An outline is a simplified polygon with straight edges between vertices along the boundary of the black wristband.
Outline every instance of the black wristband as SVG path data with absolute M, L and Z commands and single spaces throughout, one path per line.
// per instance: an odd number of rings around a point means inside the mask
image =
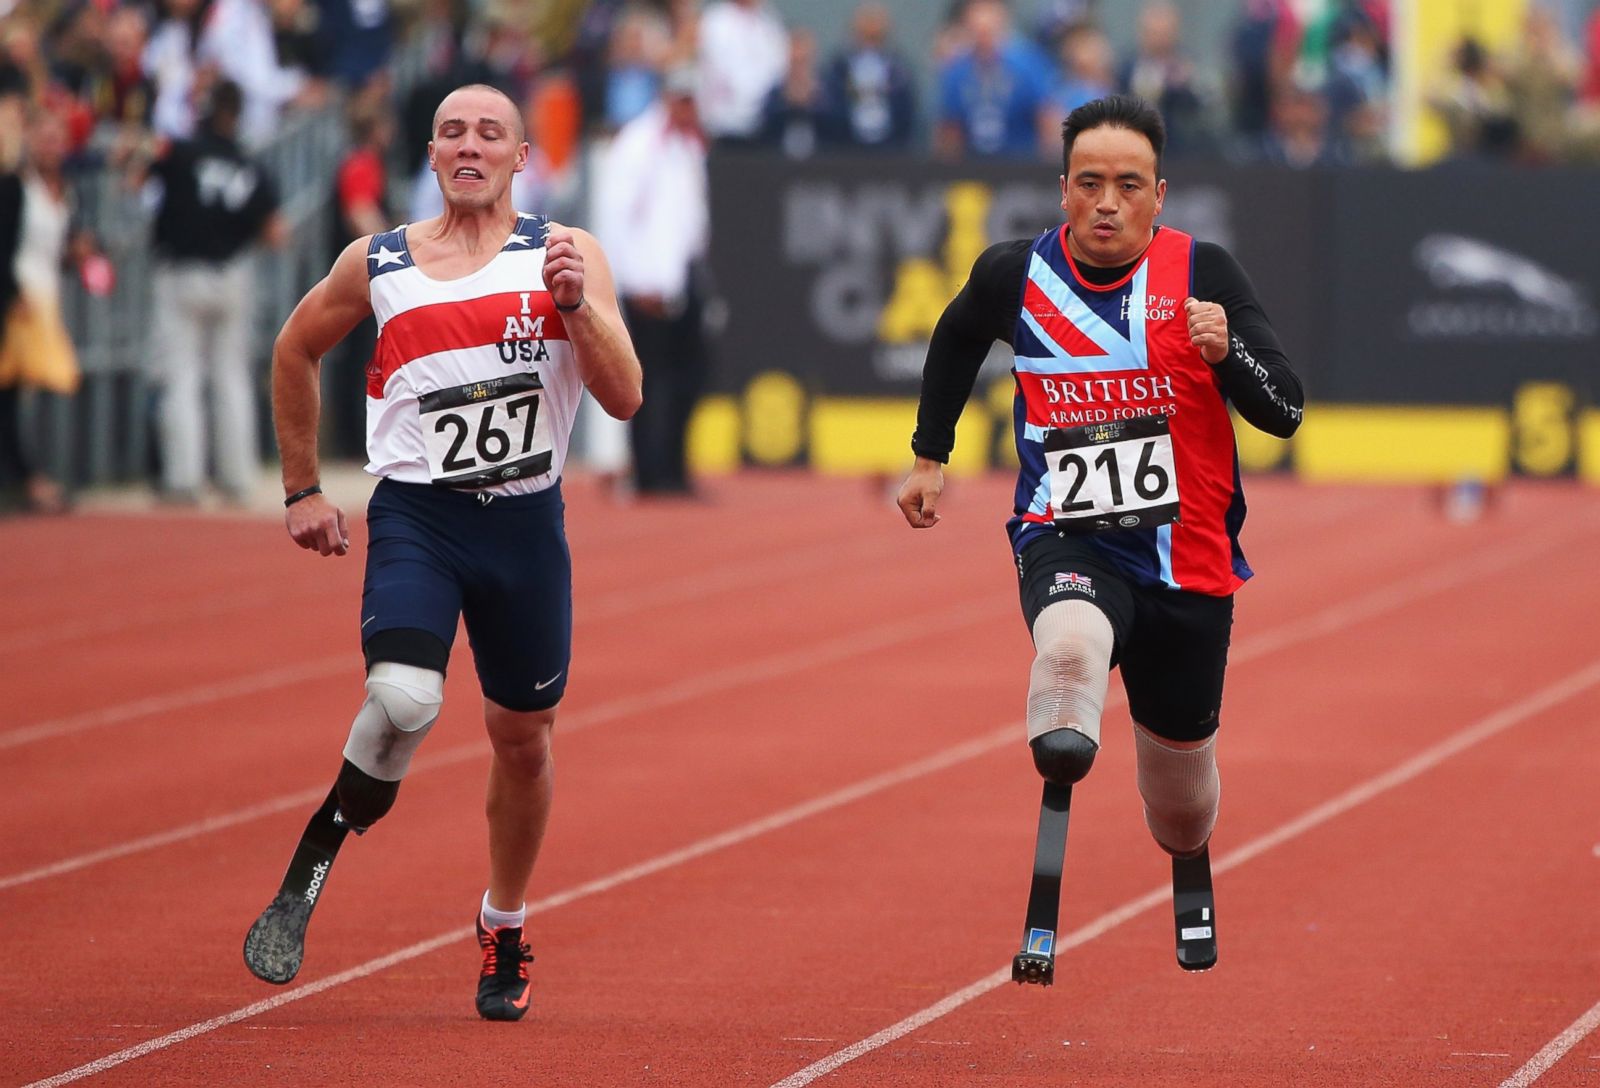
M 556 309 L 561 312 L 566 313 L 574 312 L 582 308 L 586 300 L 583 296 L 577 303 L 570 306 L 565 306 L 552 300 Z
M 284 505 L 286 508 L 303 499 L 315 494 L 322 494 L 322 489 L 318 483 L 296 492 L 285 498 Z

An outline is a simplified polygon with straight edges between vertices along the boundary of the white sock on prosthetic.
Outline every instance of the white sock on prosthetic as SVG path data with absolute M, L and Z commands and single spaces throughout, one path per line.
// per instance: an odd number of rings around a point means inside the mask
M 1108 619 L 1098 608 L 1083 601 L 1061 601 L 1044 608 L 1032 627 L 1036 654 L 1031 670 L 1027 709 L 1028 734 L 1037 769 L 1048 781 L 1069 785 L 1088 773 L 1099 746 L 1103 708 L 1115 635 Z M 1057 733 L 1068 729 L 1073 735 Z
M 1220 798 L 1220 782 L 1215 759 L 1215 733 L 1198 747 L 1178 748 L 1136 723 L 1133 728 L 1137 761 L 1137 783 L 1144 805 L 1146 823 L 1157 844 L 1173 856 L 1184 857 L 1196 855 L 1207 843 L 1215 826 Z

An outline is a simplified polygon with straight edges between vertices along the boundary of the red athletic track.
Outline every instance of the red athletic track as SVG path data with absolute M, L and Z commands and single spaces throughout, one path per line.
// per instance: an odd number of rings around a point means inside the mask
M 131 1085 L 900 1085 L 1567 1085 L 1600 1083 L 1600 1041 L 1580 1023 L 1600 998 L 1599 582 L 1594 494 L 1564 487 L 1515 487 L 1478 523 L 1447 523 L 1423 491 L 1304 487 L 1253 479 L 1245 545 L 1261 576 L 1240 593 L 1220 755 L 1226 789 L 1216 838 L 1221 966 L 1193 976 L 1174 965 L 1166 863 L 1142 827 L 1121 693 L 1115 680 L 1100 764 L 1076 795 L 1061 926 L 1069 942 L 1050 990 L 997 982 L 1019 941 L 1039 792 L 1020 725 L 1029 655 L 1002 528 L 1010 481 L 952 482 L 937 531 L 910 532 L 878 488 L 799 476 L 747 475 L 714 483 L 712 503 L 615 506 L 580 480 L 568 488 L 578 607 L 575 665 L 558 737 L 557 811 L 532 894 L 536 1012 L 520 1025 L 484 1024 L 471 1009 L 478 953 L 467 931 L 483 886 L 485 745 L 464 637 L 444 712 L 388 821 L 344 850 L 312 927 L 305 971 L 286 989 L 258 983 L 240 962 L 242 934 L 275 887 L 304 818 L 328 787 L 361 686 L 355 631 L 360 555 L 332 561 L 298 551 L 265 519 L 85 516 L 0 523 L 0 1083 Z M 1566 1032 L 1543 1076 L 1523 1065 Z M 919 1030 L 894 1027 L 931 1008 Z

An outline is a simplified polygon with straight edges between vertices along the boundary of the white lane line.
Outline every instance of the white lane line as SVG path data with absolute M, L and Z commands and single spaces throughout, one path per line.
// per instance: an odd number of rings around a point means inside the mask
M 1508 566 L 1518 565 L 1567 541 L 1540 536 L 1532 548 L 1465 558 L 1422 576 L 1407 575 L 1361 596 L 1237 642 L 1230 652 L 1231 662 L 1236 665 L 1384 614 L 1461 583 Z M 0 879 L 0 890 L 190 838 L 301 804 L 321 799 L 325 792 L 312 790 L 266 802 L 242 812 L 255 815 L 227 814 Z M 562 733 L 632 712 L 654 709 L 658 697 L 675 702 L 741 683 L 743 668 L 705 675 L 672 688 L 650 692 L 561 718 Z M 487 743 L 479 741 L 421 756 L 413 765 L 411 775 L 487 754 Z M 789 654 L 791 669 L 836 661 L 842 654 L 838 644 L 826 645 L 797 660 Z M 787 671 L 781 660 L 751 665 L 767 678 Z M 845 640 L 843 655 L 861 651 L 853 640 Z M 1113 690 L 1111 699 L 1120 698 L 1120 688 Z M 343 662 L 329 672 L 343 671 Z
M 528 905 L 528 914 L 544 913 L 602 893 L 782 829 L 812 817 L 959 764 L 1016 739 L 1012 726 L 979 739 L 947 748 L 940 753 L 802 803 L 546 897 Z M 474 937 L 473 927 L 459 927 L 309 984 L 302 985 L 269 998 L 135 1045 L 31 1084 L 23 1088 L 57 1088 L 216 1030 L 249 1019 L 344 984 L 357 981 L 457 942 L 464 945 Z
M 0 750 L 211 703 L 341 675 L 360 675 L 352 652 L 331 656 L 45 721 L 0 733 Z M 878 545 L 844 550 L 812 547 L 805 552 L 766 557 L 762 561 L 679 579 L 653 590 L 609 593 L 577 608 L 574 624 L 581 633 L 590 622 L 637 614 L 641 610 L 701 600 L 715 593 L 734 591 L 770 581 L 773 571 L 837 567 L 841 556 L 857 559 L 882 553 L 885 547 Z
M 669 605 L 770 582 L 775 568 L 787 572 L 832 567 L 842 559 L 872 559 L 892 551 L 891 542 L 878 538 L 854 547 L 819 547 L 816 543 L 756 561 L 710 569 L 630 593 L 616 592 L 578 603 L 578 622 L 631 614 L 641 609 Z M 210 593 L 203 598 L 120 612 L 115 615 L 65 621 L 0 636 L 0 655 L 38 651 L 58 644 L 111 635 L 144 628 L 168 626 L 285 603 L 285 594 L 280 588 L 268 593 Z M 308 588 L 300 597 L 311 599 L 319 594 Z
M 1564 1031 L 1553 1039 L 1518 1070 L 1500 1084 L 1499 1088 L 1526 1088 L 1537 1080 L 1575 1046 L 1600 1026 L 1600 1003 L 1597 1003 Z
M 1466 727 L 1433 746 L 1221 857 L 1213 868 L 1218 874 L 1231 870 L 1273 848 L 1302 835 L 1415 778 L 1457 754 L 1578 695 L 1600 683 L 1600 660 Z M 773 1084 L 770 1088 L 801 1088 L 857 1059 L 895 1041 L 1012 981 L 1009 965 L 957 991 L 889 1027 L 837 1051 Z M 1078 947 L 1170 899 L 1170 887 L 1162 885 L 1107 912 L 1057 943 L 1060 952 Z M 1595 1028 L 1600 1013 L 1599 1005 L 1545 1049 L 1553 1052 L 1550 1063 Z M 1502 1085 L 1527 1084 L 1513 1079 Z
M 948 748 L 944 752 L 700 842 L 529 905 L 530 913 L 542 912 L 618 886 L 895 786 L 1014 744 L 1021 723 L 1012 723 L 976 740 Z M 55 1088 L 209 1032 L 245 1020 L 350 981 L 355 981 L 472 935 L 471 928 L 465 926 L 280 995 L 117 1052 L 23 1088 Z M 913 1017 L 849 1049 L 875 1042 L 863 1054 L 938 1018 L 1009 981 L 1009 967 L 950 996 Z M 1066 937 L 1061 949 L 1075 947 L 1164 900 L 1169 889 L 1159 888 Z M 1286 647 L 1291 642 L 1262 640 L 1260 649 L 1236 654 L 1236 662 Z M 1224 858 L 1216 867 L 1219 872 L 1232 867 L 1247 847 Z M 796 1084 L 805 1084 L 852 1059 L 847 1058 Z M 1404 594 L 1388 593 L 1396 608 L 1406 601 Z M 784 1081 L 785 1085 L 824 1063 L 818 1063 Z M 1600 679 L 1599 662 L 1592 669 Z
M 983 600 L 887 624 L 807 647 L 704 673 L 671 684 L 572 712 L 559 720 L 559 733 L 565 734 L 738 687 L 803 672 L 959 628 L 1011 611 L 1010 604 L 987 595 Z M 286 796 L 0 878 L 0 891 L 203 835 L 291 809 L 320 802 L 326 794 L 327 786 Z M 489 755 L 489 742 L 479 739 L 420 756 L 412 766 L 410 776 Z

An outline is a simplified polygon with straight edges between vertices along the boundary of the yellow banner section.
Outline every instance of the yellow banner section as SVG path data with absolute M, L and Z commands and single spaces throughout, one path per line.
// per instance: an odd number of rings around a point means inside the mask
M 1298 476 L 1309 481 L 1361 481 L 1407 483 L 1446 482 L 1463 479 L 1497 481 L 1509 474 L 1511 428 L 1508 413 L 1494 408 L 1339 406 L 1321 404 L 1307 410 L 1305 423 L 1294 439 L 1293 463 Z
M 1465 480 L 1496 482 L 1515 472 L 1530 477 L 1573 476 L 1600 485 L 1600 409 L 1576 409 L 1570 389 L 1557 384 L 1531 383 L 1520 389 L 1510 410 L 1490 407 L 1395 406 L 1321 403 L 1308 406 L 1304 426 L 1290 443 L 1274 439 L 1240 422 L 1236 426 L 1241 466 L 1246 472 L 1289 468 L 1310 482 L 1446 483 Z M 691 425 L 690 456 L 697 473 L 730 472 L 744 465 L 801 465 L 838 475 L 898 474 L 909 468 L 917 402 L 912 398 L 819 397 L 807 402 L 797 384 L 757 388 L 755 397 L 712 396 L 701 403 Z M 1009 424 L 998 395 L 992 405 L 970 404 L 958 427 L 956 448 L 949 468 L 952 474 L 972 474 L 1016 465 Z
M 1529 0 L 1395 0 L 1392 9 L 1392 98 L 1393 152 L 1404 165 L 1423 166 L 1440 159 L 1449 149 L 1446 125 L 1428 104 L 1431 97 L 1447 92 L 1450 80 L 1455 74 L 1454 53 L 1464 38 L 1474 38 L 1490 55 L 1503 54 L 1517 42 Z

